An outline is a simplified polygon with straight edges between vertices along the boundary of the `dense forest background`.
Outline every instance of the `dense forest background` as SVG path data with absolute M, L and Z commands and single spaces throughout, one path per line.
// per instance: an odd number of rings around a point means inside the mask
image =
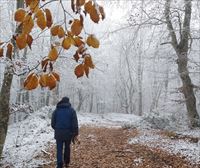
M 98 1 L 98 3 L 104 6 L 106 13 L 106 19 L 98 24 L 90 24 L 91 20 L 85 19 L 85 29 L 98 37 L 101 43 L 100 48 L 96 50 L 89 48 L 95 65 L 95 69 L 91 71 L 88 78 L 85 77 L 77 79 L 74 73 L 74 68 L 77 64 L 72 60 L 73 50 L 62 52 L 59 59 L 53 67 L 60 73 L 61 81 L 53 91 L 49 91 L 48 88 L 38 88 L 32 91 L 26 91 L 23 87 L 23 82 L 27 74 L 21 75 L 27 68 L 29 69 L 35 66 L 41 58 L 47 55 L 50 46 L 49 42 L 51 37 L 48 31 L 38 34 L 39 30 L 35 30 L 31 33 L 36 36 L 32 46 L 32 50 L 27 48 L 21 51 L 17 51 L 14 62 L 19 64 L 15 66 L 15 74 L 13 78 L 11 90 L 11 99 L 10 104 L 16 104 L 20 105 L 25 104 L 30 106 L 35 110 L 47 105 L 55 105 L 62 96 L 69 96 L 73 105 L 77 111 L 96 113 L 107 113 L 111 112 L 122 113 L 129 113 L 139 115 L 144 115 L 153 113 L 159 115 L 169 114 L 180 120 L 184 119 L 186 115 L 186 105 L 184 96 L 181 91 L 182 87 L 182 83 L 178 72 L 177 59 L 177 55 L 170 42 L 171 37 L 166 23 L 164 14 L 166 3 L 161 0 L 153 1 L 131 0 L 124 2 L 125 1 Z M 189 74 L 194 85 L 194 92 L 196 99 L 196 106 L 198 112 L 200 109 L 200 96 L 199 92 L 200 74 L 200 43 L 199 39 L 200 35 L 200 3 L 197 1 L 192 1 L 192 12 L 190 30 L 188 56 L 188 66 Z M 13 20 L 13 15 L 16 8 L 16 1 L 2 0 L 0 6 L 0 39 L 5 41 L 14 33 L 16 25 Z M 184 3 L 181 1 L 173 1 L 171 8 L 172 12 L 171 20 L 173 24 L 177 39 L 181 38 L 179 33 L 184 19 Z M 55 1 L 46 6 L 52 9 L 55 23 L 62 23 L 63 19 L 63 15 L 60 3 Z M 6 59 L 0 58 L 0 83 L 2 84 L 4 77 L 4 71 Z M 63 1 L 66 7 L 71 11 L 70 1 Z M 34 71 L 38 71 L 37 67 Z
M 75 0 L 0 0 L 0 7 L 0 155 L 0 167 L 31 167 L 38 165 L 55 167 L 55 147 L 53 139 L 53 131 L 50 126 L 51 115 L 60 99 L 65 96 L 69 97 L 72 105 L 77 112 L 80 125 L 80 136 L 81 145 L 73 146 L 73 157 L 84 156 L 76 162 L 72 163 L 73 167 L 108 167 L 112 166 L 130 167 L 137 165 L 151 167 L 158 165 L 174 167 L 199 167 L 200 138 L 199 140 L 200 116 L 200 0 Z M 104 155 L 108 156 L 108 160 L 101 160 Z M 95 145 L 88 151 L 88 145 Z M 55 29 L 57 25 L 57 34 Z

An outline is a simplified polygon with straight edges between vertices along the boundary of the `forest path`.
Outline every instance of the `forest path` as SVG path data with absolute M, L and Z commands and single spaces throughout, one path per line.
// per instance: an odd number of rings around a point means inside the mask
M 128 143 L 130 139 L 134 137 L 138 134 L 138 130 L 134 129 L 108 128 L 85 126 L 80 127 L 80 134 L 79 136 L 80 144 L 76 144 L 72 146 L 72 154 L 70 168 L 136 168 L 134 167 L 141 168 L 199 168 L 200 164 L 196 165 L 191 165 L 183 156 L 171 154 L 168 152 L 158 148 L 150 148 L 145 145 L 137 144 L 132 144 Z M 44 168 L 55 168 L 55 152 L 55 145 L 52 143 L 50 147 L 45 154 L 45 151 L 42 156 L 49 161 L 49 164 L 41 166 Z

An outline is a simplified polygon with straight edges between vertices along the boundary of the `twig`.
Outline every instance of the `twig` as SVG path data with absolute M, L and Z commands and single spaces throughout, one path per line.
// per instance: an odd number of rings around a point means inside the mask
M 172 42 L 164 42 L 159 45 L 161 45 L 172 44 Z
M 67 31 L 67 25 L 66 21 L 67 19 L 66 12 L 64 11 L 66 11 L 63 4 L 62 0 L 60 0 L 60 3 L 63 10 L 64 17 L 65 31 Z
M 55 159 L 54 161 L 50 161 L 45 163 L 39 164 L 38 166 L 42 167 L 46 165 L 49 165 L 56 162 Z
M 43 149 L 42 150 L 43 153 L 48 155 L 51 156 L 51 153 L 48 152 Z
M 47 2 L 40 7 L 41 8 L 42 8 L 48 4 L 51 3 L 55 1 L 60 1 L 58 0 L 52 0 L 48 2 Z
M 33 70 L 38 68 L 40 64 L 39 60 L 38 63 L 35 67 L 34 67 L 30 69 L 29 67 L 28 70 L 28 71 L 23 72 L 19 74 L 17 74 L 17 73 L 13 71 L 13 74 L 17 76 L 21 76 L 26 74 L 27 72 L 31 72 Z
M 60 3 L 62 7 L 64 12 L 68 14 L 68 15 L 74 19 L 75 19 L 74 16 L 69 13 L 64 7 L 62 0 L 60 0 Z

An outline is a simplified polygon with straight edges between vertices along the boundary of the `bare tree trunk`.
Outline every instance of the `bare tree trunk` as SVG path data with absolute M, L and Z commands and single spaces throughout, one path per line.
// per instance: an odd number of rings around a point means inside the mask
M 193 89 L 193 85 L 190 78 L 187 66 L 188 59 L 187 54 L 186 52 L 180 52 L 178 56 L 178 62 L 177 60 L 178 66 L 178 71 L 183 84 L 182 91 L 184 95 L 187 109 L 188 116 L 190 120 L 191 124 L 192 127 L 196 127 L 200 126 L 199 120 L 199 116 L 196 107 L 196 98 Z
M 118 94 L 117 94 L 120 99 L 120 108 L 125 109 L 125 113 L 127 113 L 128 115 L 129 111 L 129 102 L 128 93 L 130 94 L 128 89 L 126 88 L 129 88 L 128 84 L 125 80 L 122 74 L 121 69 L 119 73 L 120 77 L 120 78 L 122 85 L 120 88 L 120 90 Z M 121 67 L 121 62 L 120 65 Z
M 138 57 L 139 55 L 138 66 L 138 95 L 139 99 L 138 106 L 138 115 L 141 116 L 142 116 L 143 112 L 143 99 L 142 94 L 143 96 L 142 90 L 143 84 L 142 86 L 143 75 L 142 60 L 142 54 L 143 40 L 142 40 L 143 38 L 142 37 L 143 35 L 141 31 L 143 30 L 139 30 L 139 38 L 140 44 L 139 49 L 139 53 Z M 142 0 L 141 3 L 141 16 L 140 18 L 142 23 L 143 15 L 143 10 L 144 4 L 144 0 Z
M 10 93 L 12 82 L 13 76 L 12 71 L 10 66 L 11 65 L 7 63 L 5 68 L 4 73 L 3 83 L 1 88 L 0 97 L 0 158 L 2 155 L 3 149 L 5 141 L 5 140 L 7 133 L 9 117 L 9 107 L 10 97 Z M 24 1 L 22 0 L 18 0 L 17 3 L 17 8 L 23 8 L 24 4 Z M 12 41 L 12 42 L 14 46 L 14 55 L 16 52 L 16 46 L 14 41 Z M 20 32 L 20 29 L 18 28 L 17 27 L 16 32 Z M 9 62 L 10 61 L 8 55 L 6 55 L 6 56 Z
M 91 114 L 93 109 L 93 105 L 94 99 L 93 101 L 94 95 L 93 90 L 90 96 L 90 102 L 89 107 L 89 111 Z
M 165 9 L 165 16 L 167 25 L 171 38 L 171 43 L 173 47 L 176 52 L 178 58 L 177 62 L 178 66 L 178 70 L 183 86 L 183 93 L 185 98 L 188 116 L 190 120 L 190 123 L 192 127 L 200 127 L 199 116 L 199 115 L 196 108 L 196 100 L 193 89 L 193 84 L 192 84 L 187 65 L 188 63 L 188 57 L 189 43 L 190 29 L 190 25 L 192 9 L 192 0 L 184 0 L 185 6 L 185 14 L 182 28 L 179 30 L 180 38 L 180 42 L 178 42 L 176 33 L 175 32 L 170 16 L 171 12 L 171 0 L 166 0 Z
M 23 102 L 27 103 L 31 102 L 29 100 L 29 92 L 27 91 L 26 90 L 23 96 L 23 100 L 24 98 Z
M 7 132 L 9 116 L 9 106 L 10 96 L 10 92 L 13 76 L 14 75 L 10 72 L 10 68 L 9 65 L 6 65 L 5 71 L 4 74 L 4 78 L 0 94 L 0 157 L 1 157 L 3 150 L 4 145 Z
M 139 98 L 138 105 L 138 115 L 141 116 L 142 116 L 143 112 L 143 98 L 142 94 L 143 96 L 142 90 L 143 84 L 142 80 L 143 82 L 143 75 L 142 60 L 142 45 L 143 41 L 141 39 L 143 38 L 140 38 L 140 45 L 138 57 L 139 57 L 138 60 L 138 73 L 137 71 L 138 75 L 138 100 Z
M 59 84 L 57 84 L 57 87 L 53 90 L 52 91 L 52 100 L 51 105 L 56 105 L 58 103 L 59 99 Z
M 135 90 L 134 80 L 132 70 L 131 62 L 129 58 L 129 57 L 131 53 L 131 45 L 133 44 L 123 44 L 122 47 L 122 54 L 121 54 L 120 56 L 119 65 L 119 76 L 120 80 L 119 91 L 117 89 L 117 94 L 119 98 L 121 109 L 124 109 L 126 114 L 130 113 L 133 113 L 135 110 L 135 103 L 133 99 L 134 98 Z M 126 76 L 123 74 L 127 72 L 126 71 L 128 72 L 128 75 Z M 121 56 L 123 54 L 123 57 Z
M 129 113 L 133 113 L 135 109 L 134 105 L 133 98 L 135 91 L 134 85 L 133 83 L 133 79 L 131 71 L 131 67 L 130 62 L 128 58 L 128 53 L 126 52 L 130 52 L 125 50 L 127 49 L 124 49 L 125 51 L 124 50 L 125 54 L 125 58 L 127 66 L 128 75 L 129 81 L 130 79 L 130 84 L 128 85 L 127 83 L 126 87 L 127 86 L 128 93 L 127 98 L 126 109 L 127 107 L 126 112 Z
M 83 99 L 83 94 L 81 89 L 78 89 L 78 99 L 79 101 L 78 106 L 76 110 L 79 111 L 80 111 L 83 104 L 84 98 Z
M 168 93 L 169 77 L 169 60 L 167 59 L 166 67 L 167 65 L 166 69 L 165 74 L 164 86 L 165 90 L 164 98 L 164 102 L 166 102 L 167 101 Z
M 150 112 L 153 112 L 154 109 L 156 113 L 159 114 L 159 110 L 158 112 L 157 109 L 159 102 L 160 97 L 162 89 L 163 85 L 162 87 L 163 83 L 161 82 L 156 82 L 154 85 L 154 94 L 152 99 L 152 103 L 150 107 Z
M 45 105 L 48 106 L 50 105 L 50 91 L 48 89 L 46 97 L 46 101 Z

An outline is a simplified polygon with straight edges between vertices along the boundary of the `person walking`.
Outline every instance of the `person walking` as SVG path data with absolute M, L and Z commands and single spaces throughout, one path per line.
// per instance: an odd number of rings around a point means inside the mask
M 54 112 L 53 112 L 51 120 L 51 125 L 55 132 L 54 137 L 56 139 L 57 153 L 57 168 L 63 168 L 63 165 L 65 164 L 66 167 L 68 167 L 70 162 L 70 146 L 71 142 L 75 143 L 75 141 L 77 138 L 79 132 L 78 123 L 76 112 L 71 105 L 68 97 L 63 97 L 61 101 L 59 101 Z M 64 149 L 64 164 L 63 163 L 63 146 L 65 146 Z

